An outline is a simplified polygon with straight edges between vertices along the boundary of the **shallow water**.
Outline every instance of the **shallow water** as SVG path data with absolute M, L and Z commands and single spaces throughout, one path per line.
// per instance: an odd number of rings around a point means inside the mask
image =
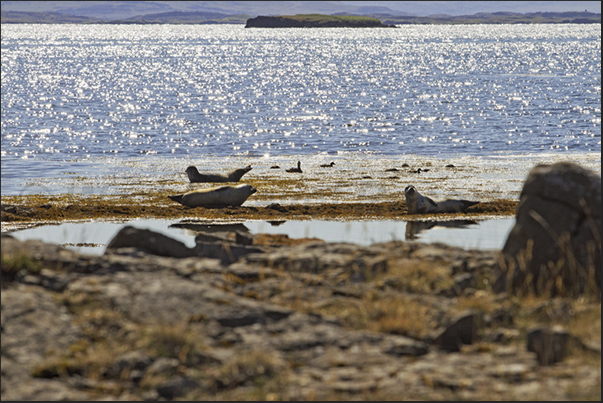
M 215 185 L 216 184 L 190 183 L 184 171 L 186 166 L 195 165 L 206 172 L 226 172 L 249 165 L 253 168 L 240 181 L 254 185 L 258 191 L 245 202 L 244 206 L 265 206 L 272 203 L 290 204 L 403 201 L 406 185 L 414 185 L 420 193 L 437 201 L 450 198 L 484 201 L 500 199 L 517 200 L 528 173 L 537 164 L 570 161 L 601 174 L 601 154 L 587 153 L 569 156 L 554 154 L 493 156 L 489 157 L 457 156 L 446 158 L 406 154 L 398 156 L 365 155 L 355 154 L 336 155 L 320 154 L 302 158 L 302 174 L 286 173 L 285 169 L 296 165 L 298 157 L 285 156 L 271 157 L 206 157 L 194 159 L 168 159 L 158 156 L 144 158 L 125 158 L 113 157 L 90 170 L 83 166 L 81 172 L 46 178 L 31 178 L 21 182 L 2 179 L 2 195 L 67 194 L 73 197 L 68 203 L 78 203 L 79 195 L 123 195 L 124 203 L 144 203 L 145 195 L 163 192 L 178 194 Z M 320 164 L 335 162 L 333 168 L 320 168 Z M 420 167 L 428 170 L 419 174 L 409 172 Z M 165 205 L 177 205 L 166 197 Z M 276 164 L 282 169 L 269 169 Z M 387 172 L 391 168 L 399 169 L 395 172 Z M 455 168 L 447 168 L 450 163 Z
M 389 220 L 357 221 L 287 221 L 271 222 L 255 220 L 229 223 L 213 223 L 189 220 L 178 222 L 163 220 L 136 220 L 125 223 L 101 222 L 65 223 L 58 225 L 46 225 L 24 230 L 14 231 L 10 234 L 20 240 L 36 239 L 65 246 L 70 249 L 89 254 L 104 254 L 106 245 L 120 229 L 127 225 L 154 230 L 178 240 L 190 247 L 195 245 L 194 239 L 197 233 L 235 230 L 251 233 L 285 234 L 292 238 L 317 238 L 329 242 L 346 242 L 362 245 L 400 240 L 428 243 L 437 242 L 469 249 L 502 249 L 507 236 L 515 220 L 506 218 L 477 221 L 464 220 L 448 221 L 399 221 Z M 93 244 L 90 246 L 76 246 L 79 244 Z

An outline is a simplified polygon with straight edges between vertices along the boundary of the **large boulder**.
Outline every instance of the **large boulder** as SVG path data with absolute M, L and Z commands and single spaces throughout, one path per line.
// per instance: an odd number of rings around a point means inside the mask
M 523 186 L 516 216 L 516 223 L 512 229 L 504 246 L 501 262 L 501 272 L 494 287 L 501 291 L 520 293 L 532 292 L 541 295 L 567 295 L 576 296 L 587 292 L 600 296 L 601 266 L 601 177 L 591 171 L 572 163 L 564 162 L 551 165 L 538 165 L 531 170 Z

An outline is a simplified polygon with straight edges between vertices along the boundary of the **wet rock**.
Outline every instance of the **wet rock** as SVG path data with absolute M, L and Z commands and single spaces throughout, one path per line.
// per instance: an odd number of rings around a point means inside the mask
M 551 165 L 539 165 L 532 169 L 522 189 L 515 225 L 509 235 L 503 249 L 504 260 L 495 287 L 498 291 L 508 291 L 516 293 L 535 292 L 536 294 L 569 295 L 577 296 L 589 290 L 594 293 L 601 291 L 601 177 L 575 164 L 565 162 Z
M 570 333 L 559 327 L 550 328 L 546 327 L 538 327 L 529 331 L 527 335 L 527 350 L 536 353 L 537 359 L 540 365 L 550 365 L 563 360 L 566 356 L 568 352 L 568 343 L 570 339 Z
M 179 258 L 195 256 L 195 251 L 189 248 L 181 242 L 169 237 L 151 230 L 137 228 L 130 226 L 124 226 L 107 245 L 107 251 L 122 248 L 134 247 L 140 250 L 154 255 Z

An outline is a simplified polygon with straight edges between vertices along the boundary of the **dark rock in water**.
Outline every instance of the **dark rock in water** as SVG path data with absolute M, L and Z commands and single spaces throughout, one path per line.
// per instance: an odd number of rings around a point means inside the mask
M 532 169 L 523 187 L 517 212 L 516 223 L 511 231 L 503 249 L 504 262 L 501 266 L 501 273 L 495 284 L 496 291 L 507 291 L 517 293 L 533 292 L 539 294 L 576 296 L 588 291 L 595 294 L 600 293 L 601 271 L 601 177 L 575 164 L 563 162 L 552 165 L 539 165 Z
M 527 350 L 536 353 L 538 361 L 541 365 L 550 365 L 563 360 L 568 352 L 568 344 L 570 340 L 570 334 L 563 329 L 557 328 L 538 327 L 529 331 L 527 335 Z
M 119 231 L 107 246 L 107 250 L 122 248 L 129 248 L 133 247 L 150 254 L 168 257 L 175 257 L 179 258 L 196 256 L 196 252 L 185 245 L 181 242 L 159 233 L 146 229 L 137 228 L 130 226 L 126 226 Z

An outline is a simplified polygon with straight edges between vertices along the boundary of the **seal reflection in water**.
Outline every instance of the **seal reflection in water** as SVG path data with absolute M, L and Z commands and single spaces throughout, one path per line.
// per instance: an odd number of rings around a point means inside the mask
M 193 191 L 179 195 L 167 196 L 171 199 L 188 207 L 215 207 L 240 206 L 246 201 L 248 197 L 257 192 L 257 189 L 250 185 L 243 184 L 235 186 L 223 186 Z
M 464 212 L 469 207 L 478 204 L 478 201 L 456 200 L 448 199 L 442 202 L 437 203 L 430 198 L 420 194 L 413 185 L 410 185 L 405 188 L 405 195 L 408 214 L 418 214 L 441 213 L 451 213 Z
M 241 178 L 241 177 L 253 168 L 249 165 L 243 168 L 237 169 L 227 174 L 221 174 L 211 173 L 201 174 L 195 166 L 189 166 L 185 171 L 190 181 L 190 182 L 197 183 L 222 182 L 238 182 Z

